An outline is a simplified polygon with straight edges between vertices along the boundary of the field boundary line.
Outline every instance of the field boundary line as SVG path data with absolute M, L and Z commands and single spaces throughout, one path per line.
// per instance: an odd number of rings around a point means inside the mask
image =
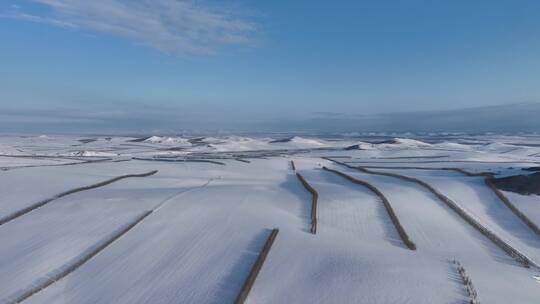
M 243 304 L 246 300 L 264 263 L 276 238 L 280 229 L 274 228 L 269 235 L 250 272 L 243 285 L 243 286 L 234 303 L 237 304 Z
M 159 170 L 154 170 L 149 172 L 138 174 L 131 174 L 119 176 L 100 182 L 90 185 L 80 187 L 69 190 L 56 195 L 52 197 L 38 202 L 26 207 L 0 218 L 0 226 L 7 223 L 28 213 L 46 205 L 47 204 L 58 199 L 78 192 L 89 190 L 105 186 L 113 183 L 120 180 L 128 178 L 137 177 L 145 177 L 150 176 L 156 174 Z
M 372 192 L 380 199 L 384 206 L 390 218 L 402 241 L 408 249 L 412 250 L 416 250 L 416 246 L 414 242 L 410 238 L 403 227 L 398 218 L 389 201 L 381 191 L 377 188 L 371 184 L 367 182 L 353 177 L 337 170 L 331 169 L 323 166 L 323 170 L 325 170 L 334 173 L 352 182 L 353 183 L 361 185 L 367 188 Z
M 537 224 L 530 219 L 513 203 L 497 188 L 493 182 L 493 174 L 489 172 L 471 172 L 460 168 L 444 167 L 414 167 L 400 166 L 396 167 L 394 166 L 390 167 L 382 166 L 362 166 L 362 168 L 366 169 L 379 169 L 402 170 L 412 169 L 421 170 L 437 170 L 452 171 L 457 172 L 466 176 L 473 177 L 483 177 L 486 185 L 488 186 L 501 202 L 537 235 L 540 235 L 540 229 Z
M 13 304 L 21 302 L 51 285 L 57 281 L 60 280 L 79 268 L 110 245 L 133 228 L 154 211 L 149 210 L 144 212 L 127 224 L 121 227 L 110 235 L 89 248 L 66 264 L 46 275 L 38 279 L 28 288 L 19 292 L 12 296 L 7 298 L 5 303 Z
M 360 167 L 356 167 L 331 159 L 326 159 L 337 164 L 369 174 L 393 177 L 402 180 L 418 184 L 433 194 L 469 224 L 490 240 L 511 257 L 526 268 L 528 268 L 532 265 L 540 269 L 540 266 L 500 237 L 483 224 L 471 214 L 449 198 L 441 193 L 430 185 L 423 181 L 412 177 L 394 173 L 373 171 Z

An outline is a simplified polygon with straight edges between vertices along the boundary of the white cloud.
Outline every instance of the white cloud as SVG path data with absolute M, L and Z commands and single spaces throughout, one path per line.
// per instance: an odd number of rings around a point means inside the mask
M 211 54 L 221 47 L 227 45 L 245 44 L 249 42 L 256 30 L 255 24 L 238 16 L 230 11 L 211 6 L 207 3 L 193 0 L 102 0 L 98 1 L 88 0 L 31 0 L 50 8 L 50 12 L 42 15 L 33 15 L 24 13 L 19 10 L 15 16 L 20 19 L 66 27 L 84 29 L 121 36 L 167 53 L 184 55 L 185 54 Z
M 14 18 L 16 19 L 39 23 L 52 25 L 60 27 L 75 29 L 77 28 L 77 26 L 71 23 L 52 18 L 44 17 L 39 16 L 26 13 L 18 12 L 13 12 L 15 13 L 5 14 L 1 16 L 3 17 Z

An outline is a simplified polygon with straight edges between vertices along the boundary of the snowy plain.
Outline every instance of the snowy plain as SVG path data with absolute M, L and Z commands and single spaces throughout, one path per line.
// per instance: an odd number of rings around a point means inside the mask
M 468 296 L 451 260 L 458 260 L 466 270 L 482 303 L 540 303 L 540 268 L 524 267 L 428 191 L 416 184 L 393 177 L 367 173 L 351 168 L 357 166 L 380 172 L 397 173 L 422 180 L 451 199 L 499 237 L 540 265 L 540 237 L 511 212 L 483 182 L 483 176 L 467 176 L 447 168 L 460 168 L 474 173 L 487 172 L 500 176 L 528 173 L 523 168 L 540 166 L 540 136 L 466 135 L 432 135 L 401 138 L 390 136 L 269 136 L 80 136 L 0 136 L 0 303 L 170 303 L 234 303 L 271 230 L 279 227 L 279 233 L 247 299 L 246 303 L 467 303 Z M 410 250 L 403 243 L 379 198 L 369 189 L 323 169 L 323 165 L 374 185 L 386 196 L 405 230 L 416 245 L 416 250 Z M 534 222 L 540 226 L 540 196 L 519 194 L 505 191 L 504 195 Z M 295 174 L 299 172 L 318 193 L 317 234 L 310 234 L 311 196 Z M 127 175 L 154 172 L 145 177 L 130 177 L 58 197 L 61 193 Z M 137 223 L 88 259 L 82 258 L 132 223 Z M 60 278 L 49 284 L 43 283 L 64 272 Z M 346 167 L 330 160 L 337 160 L 352 166 Z M 32 210 L 37 202 L 46 203 Z M 66 272 L 73 264 L 81 264 Z

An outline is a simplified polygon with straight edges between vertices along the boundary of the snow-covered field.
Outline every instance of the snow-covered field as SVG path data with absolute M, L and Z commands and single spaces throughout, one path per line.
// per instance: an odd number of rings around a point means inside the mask
M 354 137 L 220 136 L 208 137 L 176 136 L 123 137 L 119 136 L 4 136 L 0 137 L 0 303 L 234 303 L 273 228 L 278 228 L 279 232 L 247 298 L 247 303 L 467 303 L 469 297 L 452 260 L 457 260 L 464 267 L 482 303 L 540 303 L 540 237 L 505 205 L 485 183 L 483 175 L 469 176 L 451 168 L 463 169 L 471 173 L 489 172 L 499 176 L 530 173 L 521 169 L 540 166 L 540 136 L 501 136 L 431 135 L 412 139 L 375 136 Z M 477 223 L 531 261 L 529 267 L 525 267 L 426 188 L 417 183 L 376 173 L 395 173 L 423 181 L 451 200 Z M 417 250 L 410 250 L 404 245 L 380 199 L 369 189 L 323 169 L 323 165 L 369 183 L 384 194 Z M 504 195 L 536 224 L 540 226 L 540 197 L 503 191 Z M 310 234 L 311 195 L 297 179 L 298 171 L 318 193 L 317 234 Z M 127 175 L 150 173 L 156 169 L 155 175 L 126 177 L 103 185 L 98 183 Z M 372 173 L 360 171 L 353 167 L 367 167 Z

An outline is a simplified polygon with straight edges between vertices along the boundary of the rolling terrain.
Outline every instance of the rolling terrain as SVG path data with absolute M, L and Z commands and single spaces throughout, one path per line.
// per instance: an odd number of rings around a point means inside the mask
M 537 303 L 540 296 L 540 236 L 533 227 L 540 224 L 540 197 L 490 188 L 488 178 L 533 173 L 524 169 L 540 164 L 540 136 L 449 136 L 426 136 L 413 139 L 377 136 L 343 137 L 256 136 L 190 137 L 147 136 L 143 137 L 3 136 L 0 140 L 0 303 L 351 303 Z

